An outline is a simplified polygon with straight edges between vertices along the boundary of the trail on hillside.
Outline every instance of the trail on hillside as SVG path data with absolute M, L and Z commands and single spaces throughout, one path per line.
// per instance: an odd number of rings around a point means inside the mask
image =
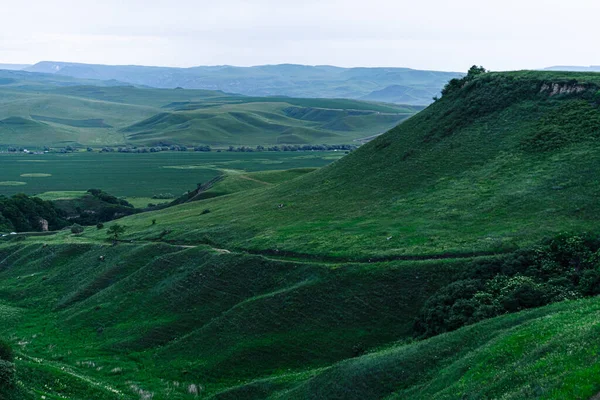
M 247 175 L 240 175 L 239 177 L 242 179 L 251 181 L 266 185 L 268 186 L 273 184 L 267 182 L 256 179 L 251 177 Z

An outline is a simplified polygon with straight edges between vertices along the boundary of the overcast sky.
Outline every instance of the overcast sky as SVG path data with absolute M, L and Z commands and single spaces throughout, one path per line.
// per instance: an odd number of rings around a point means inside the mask
M 54 0 L 4 1 L 2 5 L 2 22 L 0 26 L 0 63 L 33 63 L 43 60 L 114 64 L 130 64 L 172 66 L 217 65 L 226 64 L 244 66 L 281 63 L 324 64 L 343 66 L 386 66 L 461 71 L 476 63 L 493 70 L 538 68 L 555 65 L 600 65 L 600 53 L 596 46 L 600 33 L 598 21 L 600 6 L 595 0 L 411 0 L 210 0 Z

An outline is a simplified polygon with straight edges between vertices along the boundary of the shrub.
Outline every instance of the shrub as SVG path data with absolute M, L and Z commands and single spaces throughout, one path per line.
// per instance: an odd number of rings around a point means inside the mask
M 14 356 L 13 351 L 9 344 L 1 340 L 0 341 L 0 360 L 8 361 L 11 362 L 14 360 Z
M 174 199 L 175 197 L 173 194 L 169 193 L 159 193 L 161 194 L 156 194 L 152 196 L 152 199 Z
M 14 364 L 8 361 L 4 360 L 0 360 L 0 389 L 12 386 L 14 383 L 15 375 L 15 371 Z
M 127 227 L 116 224 L 111 225 L 107 231 L 107 235 L 111 236 L 114 241 L 118 240 L 120 235 L 126 232 L 126 228 Z
M 209 209 L 204 209 L 206 210 L 203 210 L 201 214 L 203 215 L 207 214 L 211 212 Z
M 70 229 L 73 234 L 79 234 L 83 233 L 84 229 L 81 225 L 77 224 L 73 224 Z
M 100 230 L 104 228 L 104 224 L 102 223 L 98 223 L 96 226 L 98 230 Z
M 562 234 L 537 246 L 500 257 L 470 262 L 461 279 L 442 288 L 425 302 L 415 323 L 415 333 L 426 337 L 457 329 L 462 326 L 502 314 L 543 306 L 549 303 L 600 294 L 600 236 L 588 234 L 578 235 Z

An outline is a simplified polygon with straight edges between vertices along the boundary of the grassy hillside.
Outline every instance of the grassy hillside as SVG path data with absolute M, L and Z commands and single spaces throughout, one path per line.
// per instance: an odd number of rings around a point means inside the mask
M 22 358 L 17 364 L 24 387 L 40 390 L 40 394 L 65 395 L 69 398 L 84 399 L 91 382 L 102 382 L 97 389 L 110 387 L 127 394 L 126 399 L 135 396 L 132 386 L 137 386 L 162 398 L 194 398 L 186 392 L 190 384 L 201 384 L 205 393 L 214 393 L 250 380 L 313 368 L 321 368 L 410 334 L 417 306 L 461 266 L 456 263 L 440 263 L 356 265 L 285 261 L 213 249 L 209 247 L 185 248 L 160 244 L 121 244 L 116 247 L 63 233 L 39 239 L 33 238 L 0 246 L 0 295 L 3 309 L 0 335 L 9 338 Z M 57 382 L 44 387 L 44 370 L 55 369 Z M 413 283 L 415 290 L 401 290 L 407 281 Z M 41 361 L 34 365 L 29 356 Z M 63 368 L 79 379 L 62 372 Z M 70 380 L 80 383 L 71 387 Z
M 199 212 L 195 205 L 165 211 L 162 217 L 172 230 L 171 239 L 192 242 L 228 243 L 240 248 L 365 257 L 376 254 L 388 257 L 427 253 L 447 253 L 469 251 L 495 251 L 528 244 L 565 230 L 594 230 L 600 213 L 596 199 L 600 191 L 594 172 L 600 167 L 600 153 L 596 138 L 600 112 L 596 103 L 598 76 L 585 74 L 523 72 L 506 74 L 487 74 L 446 96 L 413 118 L 330 166 L 274 189 L 257 189 L 251 198 L 237 196 L 206 202 L 213 212 L 199 223 L 191 222 L 183 230 L 176 227 Z M 149 216 L 142 215 L 130 220 L 141 238 L 156 234 L 146 227 Z
M 16 71 L 0 71 L 0 142 L 7 146 L 63 147 L 67 145 L 100 147 L 105 146 L 154 146 L 162 143 L 183 145 L 246 146 L 285 144 L 350 144 L 356 139 L 384 132 L 419 111 L 422 107 L 393 105 L 353 100 L 272 98 L 246 97 L 205 90 L 162 89 L 138 88 L 131 86 L 111 86 L 109 82 L 77 80 L 73 78 Z
M 393 130 L 326 167 L 313 171 L 231 172 L 205 192 L 207 198 L 151 213 L 134 215 L 117 221 L 127 229 L 114 247 L 105 229 L 89 227 L 79 236 L 66 231 L 42 237 L 5 237 L 0 243 L 0 319 L 0 332 L 18 351 L 17 371 L 22 396 L 125 398 L 306 399 L 462 399 L 466 398 L 549 399 L 589 399 L 599 392 L 597 329 L 599 298 L 579 299 L 597 293 L 600 277 L 599 235 L 545 242 L 541 239 L 565 231 L 597 231 L 600 187 L 594 173 L 600 165 L 597 135 L 600 79 L 590 74 L 520 72 L 504 74 L 483 74 L 449 84 L 440 100 Z M 506 302 L 487 315 L 501 315 L 423 340 L 415 323 L 425 309 L 437 313 L 447 331 L 472 322 L 444 320 L 445 315 L 473 314 L 473 299 L 484 309 L 498 306 L 498 298 Z M 540 289 L 552 291 L 552 301 L 579 298 L 527 311 L 515 312 L 539 303 Z M 487 291 L 459 292 L 478 279 Z M 590 292 L 560 292 L 586 284 Z
M 596 377 L 600 368 L 597 339 L 598 329 L 597 320 L 600 310 L 600 299 L 569 302 L 491 320 L 421 342 L 394 346 L 351 360 L 345 361 L 323 370 L 308 371 L 303 374 L 259 380 L 224 391 L 212 397 L 216 399 L 383 399 L 453 399 L 476 398 L 531 399 L 589 399 L 600 392 L 600 383 Z
M 462 76 L 460 73 L 416 70 L 405 68 L 343 68 L 327 66 L 280 65 L 255 66 L 250 68 L 226 66 L 183 68 L 95 65 L 61 62 L 41 62 L 25 70 L 86 79 L 114 80 L 161 88 L 169 88 L 182 87 L 190 89 L 200 89 L 219 90 L 251 96 L 280 96 L 317 98 L 348 98 L 357 99 L 366 96 L 373 101 L 391 101 L 402 104 L 425 105 L 430 104 L 432 97 L 438 94 L 445 83 L 450 79 Z M 406 87 L 410 94 L 403 96 L 390 96 L 379 92 L 395 85 Z

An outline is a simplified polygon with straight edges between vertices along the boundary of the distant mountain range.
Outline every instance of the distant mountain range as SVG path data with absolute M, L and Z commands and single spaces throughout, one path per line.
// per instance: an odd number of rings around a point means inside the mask
M 600 66 L 555 66 L 547 68 L 544 70 L 555 71 L 563 71 L 584 72 L 600 72 Z
M 32 65 L 24 64 L 4 64 L 0 63 L 0 69 L 3 70 L 23 70 L 26 68 L 30 67 Z
M 45 61 L 25 68 L 26 71 L 59 75 L 83 79 L 114 80 L 131 84 L 159 88 L 176 88 L 217 90 L 251 96 L 282 96 L 312 98 L 346 98 L 414 105 L 428 105 L 450 79 L 464 75 L 454 72 L 424 71 L 405 68 L 345 68 L 329 66 L 310 66 L 287 64 L 250 67 L 216 66 L 206 66 L 187 68 L 153 67 L 141 66 L 117 66 Z

